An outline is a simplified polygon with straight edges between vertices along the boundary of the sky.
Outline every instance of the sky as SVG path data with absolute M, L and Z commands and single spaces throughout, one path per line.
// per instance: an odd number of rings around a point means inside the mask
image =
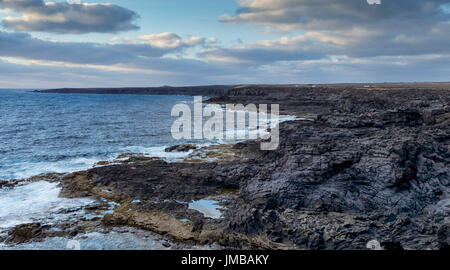
M 233 84 L 263 83 L 268 84 L 297 84 L 320 83 L 446 81 L 450 81 L 450 0 L 180 0 L 104 0 L 70 0 L 66 1 L 22 0 L 0 0 L 0 88 L 114 87 L 137 86 Z

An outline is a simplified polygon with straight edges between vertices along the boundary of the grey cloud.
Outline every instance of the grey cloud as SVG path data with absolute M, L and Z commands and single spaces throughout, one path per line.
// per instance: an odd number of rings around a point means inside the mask
M 170 53 L 181 51 L 189 46 L 185 45 L 167 48 L 155 47 L 148 44 L 133 43 L 129 44 L 104 44 L 84 42 L 59 42 L 47 41 L 35 38 L 28 34 L 24 33 L 12 33 L 0 31 L 0 56 L 9 57 L 15 57 L 29 59 L 72 63 L 79 64 L 99 64 L 103 65 L 124 64 L 147 61 L 146 58 L 158 58 Z
M 203 57 L 207 58 L 206 53 L 219 53 L 223 57 L 233 57 L 250 62 L 236 64 L 217 61 L 206 61 L 191 59 L 175 59 L 162 56 L 172 51 L 152 47 L 146 44 L 108 44 L 47 41 L 31 37 L 29 34 L 0 32 L 0 56 L 36 60 L 52 61 L 76 64 L 80 66 L 53 65 L 49 66 L 38 63 L 29 66 L 7 63 L 0 66 L 0 82 L 15 80 L 32 85 L 42 85 L 36 81 L 52 83 L 51 87 L 66 86 L 125 86 L 175 84 L 173 85 L 191 84 L 282 83 L 363 81 L 368 80 L 382 81 L 389 80 L 444 80 L 450 70 L 448 64 L 450 52 L 443 56 L 425 57 L 415 55 L 402 57 L 396 56 L 375 57 L 366 55 L 363 61 L 355 56 L 334 61 L 323 53 L 345 52 L 345 46 L 329 43 L 317 43 L 302 38 L 264 43 L 250 45 L 248 44 L 241 48 L 224 48 L 208 49 Z M 135 71 L 105 70 L 91 65 L 118 66 L 138 69 Z M 304 52 L 296 49 L 303 46 Z
M 223 62 L 228 62 L 232 64 L 241 66 L 244 65 L 257 66 L 259 65 L 270 64 L 274 62 L 282 61 L 313 60 L 322 59 L 327 57 L 326 53 L 331 51 L 328 49 L 324 50 L 319 47 L 317 48 L 303 48 L 300 46 L 293 50 L 277 47 L 269 47 L 256 45 L 239 48 L 215 48 L 201 51 L 197 55 L 202 58 Z
M 446 34 L 450 32 L 450 24 L 442 27 L 436 32 L 425 32 L 421 34 L 414 34 L 397 35 L 384 31 L 373 33 L 369 33 L 361 37 L 354 33 L 348 34 L 311 32 L 306 35 L 250 44 L 241 45 L 227 48 L 221 47 L 201 51 L 198 55 L 199 57 L 221 61 L 220 59 L 236 59 L 238 65 L 245 63 L 256 65 L 270 64 L 279 61 L 301 61 L 324 59 L 328 59 L 334 56 L 345 56 L 362 59 L 369 57 L 386 56 L 408 56 L 434 54 L 441 55 L 450 55 L 450 35 Z
M 2 26 L 7 29 L 12 29 L 17 31 L 40 32 L 46 32 L 66 34 L 78 34 L 95 32 L 98 33 L 113 33 L 140 29 L 133 22 L 139 16 L 133 11 L 116 5 L 108 4 L 71 4 L 67 2 L 45 2 L 42 0 L 0 0 L 0 6 L 2 6 L 23 14 L 23 17 L 5 18 L 2 22 Z
M 28 34 L 22 33 L 10 33 L 0 31 L 0 55 L 4 56 L 38 60 L 66 62 L 80 64 L 113 64 L 130 61 L 140 55 L 153 56 L 162 56 L 164 52 L 156 48 L 122 44 L 116 45 L 90 43 L 70 42 L 56 42 L 46 41 L 32 37 Z M 132 51 L 138 52 L 135 54 L 130 52 Z
M 31 65 L 25 65 L 0 61 L 0 88 L 49 88 L 72 87 L 118 87 L 141 86 L 155 86 L 171 84 L 172 85 L 195 84 L 199 83 L 200 78 L 205 84 L 214 83 L 214 80 L 208 80 L 208 78 L 196 76 L 191 73 L 181 74 L 161 73 L 129 72 L 105 70 L 87 67 L 50 66 L 37 64 Z
M 285 31 L 294 31 L 299 30 L 304 33 L 297 37 L 257 43 L 229 48 L 218 48 L 201 52 L 199 56 L 211 59 L 239 59 L 256 65 L 269 64 L 279 61 L 291 61 L 319 59 L 328 59 L 333 56 L 346 56 L 354 58 L 362 58 L 382 56 L 408 56 L 432 54 L 450 55 L 450 8 L 444 9 L 444 5 L 450 6 L 450 0 L 382 0 L 382 5 L 369 5 L 365 0 L 239 0 L 241 7 L 234 16 L 225 15 L 220 19 L 225 22 L 258 24 L 273 27 Z
M 336 62 L 313 62 L 309 63 L 292 61 L 270 65 L 269 67 L 252 69 L 235 67 L 233 72 L 226 70 L 208 72 L 205 67 L 209 64 L 204 64 L 205 68 L 197 70 L 195 65 L 183 64 L 183 68 L 189 68 L 187 72 L 179 72 L 164 74 L 152 74 L 98 70 L 93 68 L 81 67 L 76 68 L 60 66 L 23 65 L 0 62 L 0 83 L 3 88 L 23 88 L 96 87 L 145 86 L 174 85 L 229 84 L 248 83 L 290 83 L 294 84 L 301 83 L 369 82 L 402 81 L 442 81 L 450 72 L 448 64 L 450 57 L 424 59 L 420 57 L 414 56 L 395 60 L 406 62 L 402 64 L 393 64 L 391 58 L 371 58 L 365 63 L 348 61 Z
M 209 46 L 204 38 L 197 37 L 185 39 L 173 33 L 165 33 L 143 36 L 137 43 L 130 40 L 115 44 L 104 44 L 85 42 L 53 42 L 34 38 L 27 34 L 0 32 L 0 56 L 80 64 L 84 66 L 78 68 L 63 66 L 54 67 L 40 66 L 35 70 L 29 70 L 29 74 L 46 82 L 58 75 L 67 80 L 58 80 L 65 86 L 70 86 L 70 78 L 78 78 L 77 83 L 88 86 L 131 85 L 245 83 L 309 83 L 375 81 L 448 80 L 450 55 L 450 15 L 438 7 L 449 1 L 384 0 L 382 6 L 368 6 L 365 0 L 342 0 L 338 1 L 324 0 L 263 0 L 257 1 L 239 0 L 256 4 L 252 6 L 245 6 L 234 16 L 223 17 L 225 21 L 237 23 L 254 23 L 288 29 L 301 30 L 298 36 L 226 47 L 219 45 Z M 156 71 L 158 75 L 136 72 L 109 71 L 93 68 L 87 65 L 118 65 L 141 70 Z M 43 4 L 40 0 L 4 1 L 0 3 L 15 3 L 15 9 L 25 13 Z M 197 54 L 198 59 L 186 59 L 162 57 L 172 53 L 178 54 L 194 46 L 203 46 L 204 50 Z M 7 63 L 0 67 L 0 77 L 7 81 L 6 75 L 20 77 L 20 65 L 3 74 L 11 64 Z M 100 79 L 89 79 L 90 73 Z M 73 75 L 63 75 L 63 71 Z
M 448 21 L 450 15 L 444 12 L 441 7 L 445 4 L 449 4 L 450 0 L 382 0 L 382 5 L 371 5 L 365 0 L 267 0 L 265 1 L 253 0 L 248 1 L 238 0 L 242 7 L 237 12 L 235 16 L 225 15 L 221 17 L 221 21 L 225 22 L 246 23 L 251 23 L 298 28 L 302 30 L 327 30 L 346 29 L 350 27 L 372 27 L 389 26 L 390 29 L 399 27 L 404 28 L 404 22 L 417 23 L 433 24 L 439 21 Z
M 217 64 L 207 64 L 203 61 L 192 59 L 174 59 L 167 57 L 161 57 L 170 53 L 182 51 L 188 45 L 184 45 L 173 48 L 165 48 L 153 47 L 148 44 L 107 44 L 91 43 L 69 42 L 56 42 L 43 40 L 31 37 L 31 35 L 23 33 L 11 33 L 0 31 L 0 57 L 10 57 L 31 60 L 37 60 L 55 62 L 62 62 L 67 64 L 86 65 L 118 66 L 130 69 L 138 69 L 144 71 L 151 71 L 163 73 L 178 73 L 181 77 L 185 74 L 224 74 L 234 71 Z

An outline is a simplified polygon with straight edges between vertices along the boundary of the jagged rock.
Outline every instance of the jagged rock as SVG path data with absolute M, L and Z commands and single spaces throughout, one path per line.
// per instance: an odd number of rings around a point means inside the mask
M 16 227 L 8 233 L 8 237 L 6 239 L 6 243 L 11 244 L 19 244 L 27 242 L 32 240 L 36 240 L 43 237 L 42 232 L 43 234 L 43 228 L 41 224 L 39 223 L 31 223 L 33 224 L 28 224 L 20 225 Z
M 166 148 L 165 151 L 166 152 L 188 152 L 192 150 L 196 150 L 197 148 L 197 146 L 189 144 L 185 144 L 187 145 L 178 145 Z
M 368 242 L 375 239 L 386 249 L 437 249 L 448 244 L 448 225 L 444 226 L 448 211 L 424 211 L 440 202 L 444 194 L 450 194 L 450 127 L 449 114 L 450 90 L 408 89 L 384 91 L 362 89 L 300 88 L 294 90 L 274 87 L 247 86 L 237 88 L 211 100 L 219 103 L 266 104 L 278 103 L 283 112 L 312 113 L 319 115 L 315 121 L 291 121 L 280 124 L 280 148 L 274 151 L 260 151 L 260 141 L 241 142 L 232 148 L 246 158 L 214 163 L 170 163 L 154 160 L 139 164 L 121 164 L 91 169 L 84 173 L 66 176 L 63 182 L 63 194 L 99 194 L 94 191 L 107 187 L 114 191 L 114 198 L 120 201 L 140 200 L 143 208 L 136 212 L 120 212 L 104 218 L 102 223 L 112 225 L 125 224 L 176 235 L 176 230 L 164 231 L 165 226 L 181 229 L 178 219 L 189 217 L 193 222 L 176 238 L 196 240 L 201 242 L 216 241 L 226 246 L 241 247 L 245 241 L 249 246 L 258 248 L 286 246 L 292 248 L 317 249 L 366 249 Z M 195 215 L 185 203 L 194 200 L 218 195 L 225 188 L 239 188 L 239 192 L 227 202 L 223 220 L 209 220 Z M 161 223 L 153 217 L 162 213 L 169 223 Z M 192 150 L 186 146 L 178 146 L 167 151 Z
M 438 232 L 438 240 L 441 248 L 444 249 L 450 249 L 450 224 L 446 224 L 442 226 L 441 227 Z
M 0 180 L 0 189 L 1 189 L 8 184 L 8 181 L 6 181 Z
M 157 160 L 161 160 L 161 159 L 157 157 L 153 157 L 137 156 L 131 156 L 125 161 L 123 162 L 126 163 L 138 163 L 136 164 L 142 163 L 144 164 L 149 162 Z
M 109 161 L 100 161 L 96 163 L 95 162 L 94 166 L 106 166 L 111 164 L 111 162 Z
M 64 174 L 60 173 L 50 173 L 48 174 L 43 174 L 32 177 L 27 179 L 27 181 L 32 182 L 42 181 L 53 182 L 59 182 Z

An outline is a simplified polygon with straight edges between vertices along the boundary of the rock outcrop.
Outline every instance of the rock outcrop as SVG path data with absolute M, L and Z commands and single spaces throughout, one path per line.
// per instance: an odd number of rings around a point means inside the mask
M 177 145 L 169 147 L 165 149 L 165 152 L 188 152 L 192 150 L 196 150 L 197 148 L 197 146 L 191 144 L 187 144 L 185 145 Z
M 232 103 L 280 104 L 283 113 L 314 114 L 316 121 L 293 121 L 280 124 L 280 146 L 278 150 L 265 152 L 259 149 L 260 141 L 247 141 L 234 146 L 233 151 L 239 152 L 239 158 L 224 161 L 192 163 L 169 163 L 159 160 L 151 160 L 142 164 L 120 164 L 97 168 L 65 177 L 63 182 L 65 196 L 99 195 L 103 189 L 113 190 L 111 199 L 128 203 L 133 200 L 141 201 L 139 208 L 122 208 L 104 220 L 105 225 L 130 225 L 172 235 L 178 239 L 199 242 L 216 241 L 230 248 L 365 249 L 369 241 L 376 239 L 384 249 L 436 249 L 448 247 L 448 227 L 450 208 L 450 90 L 404 89 L 396 90 L 313 88 L 278 88 L 249 86 L 232 89 L 225 95 L 214 98 L 209 102 Z M 222 196 L 227 189 L 238 190 L 232 196 L 226 197 L 224 218 L 216 220 L 208 219 L 187 207 L 186 203 L 198 199 Z M 192 224 L 178 224 L 180 218 L 189 218 Z M 165 225 L 154 220 L 167 220 Z M 160 219 L 154 217 L 159 215 L 165 215 Z M 161 230 L 165 227 L 177 229 Z
M 34 240 L 42 239 L 43 237 L 43 228 L 41 224 L 39 223 L 31 223 L 33 224 L 28 224 L 20 225 L 16 227 L 11 231 L 8 233 L 8 237 L 6 239 L 6 243 L 11 244 L 21 244 L 29 241 L 33 239 Z

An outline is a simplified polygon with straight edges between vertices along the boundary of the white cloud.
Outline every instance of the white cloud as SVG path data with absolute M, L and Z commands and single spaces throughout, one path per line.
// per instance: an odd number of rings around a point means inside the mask
M 206 44 L 206 39 L 202 37 L 193 36 L 183 39 L 178 35 L 174 33 L 168 32 L 163 33 L 138 36 L 140 40 L 154 47 L 164 49 L 171 49 L 182 48 L 193 47 Z
M 215 37 L 210 37 L 209 39 L 208 37 L 208 42 L 213 44 L 218 43 L 218 39 Z
M 139 39 L 146 41 L 149 44 L 154 47 L 166 49 L 167 48 L 176 48 L 181 46 L 182 45 L 181 38 L 177 35 L 173 33 L 165 32 L 165 33 L 146 35 L 139 36 Z
M 201 45 L 205 43 L 205 38 L 201 37 L 191 37 L 184 39 L 183 42 L 188 45 L 193 46 L 197 45 Z

